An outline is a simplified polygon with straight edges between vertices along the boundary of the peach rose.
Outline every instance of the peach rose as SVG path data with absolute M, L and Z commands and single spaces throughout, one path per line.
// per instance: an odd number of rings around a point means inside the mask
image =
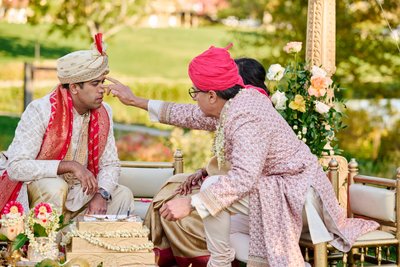
M 309 95 L 319 97 L 324 96 L 326 93 L 326 89 L 332 84 L 332 80 L 329 77 L 313 76 L 311 78 L 311 85 L 308 90 Z

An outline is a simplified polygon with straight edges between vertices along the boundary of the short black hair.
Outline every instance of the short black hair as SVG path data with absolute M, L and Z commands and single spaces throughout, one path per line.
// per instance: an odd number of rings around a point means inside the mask
M 62 86 L 64 89 L 68 89 L 69 91 L 69 88 L 70 84 L 62 84 Z M 82 90 L 84 82 L 77 82 L 79 83 L 74 83 L 77 84 Z
M 236 96 L 243 87 L 240 85 L 234 85 L 234 86 L 229 88 L 225 90 L 219 91 L 215 91 L 216 95 L 223 99 L 228 100 Z
M 256 60 L 252 58 L 239 58 L 234 60 L 236 64 L 238 67 L 239 73 L 242 78 L 245 85 L 251 85 L 264 89 L 268 94 L 268 90 L 265 84 L 266 71 L 262 64 Z

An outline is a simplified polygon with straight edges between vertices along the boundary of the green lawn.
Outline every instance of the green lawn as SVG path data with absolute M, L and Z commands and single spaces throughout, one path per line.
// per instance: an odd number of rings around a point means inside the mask
M 0 114 L 0 130 L 1 128 L 0 135 L 0 151 L 6 150 L 14 137 L 14 135 L 15 129 L 20 119 L 19 117 L 15 117 L 1 116 Z
M 222 27 L 206 27 L 193 29 L 175 28 L 156 29 L 140 28 L 126 28 L 111 39 L 107 41 L 111 70 L 114 75 L 137 77 L 146 81 L 159 81 L 165 79 L 171 81 L 187 79 L 187 65 L 191 58 L 206 49 L 211 45 L 224 46 L 230 41 L 231 36 L 227 33 L 227 29 Z M 32 61 L 35 56 L 35 43 L 40 43 L 40 50 L 41 60 L 54 60 L 67 53 L 76 50 L 90 48 L 89 39 L 81 39 L 78 35 L 67 39 L 57 33 L 47 36 L 48 25 L 41 25 L 37 26 L 0 23 L 0 80 L 18 79 L 22 78 L 21 67 L 22 61 Z

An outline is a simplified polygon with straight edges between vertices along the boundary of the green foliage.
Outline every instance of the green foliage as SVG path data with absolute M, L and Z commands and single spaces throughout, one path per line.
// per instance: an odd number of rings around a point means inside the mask
M 57 267 L 61 266 L 57 261 L 50 259 L 45 259 L 35 265 L 35 267 Z
M 33 24 L 37 24 L 45 20 L 50 20 L 52 24 L 49 32 L 60 31 L 66 37 L 75 34 L 81 34 L 87 38 L 91 38 L 95 34 L 102 31 L 108 38 L 120 31 L 125 26 L 130 26 L 136 23 L 139 19 L 139 15 L 144 9 L 141 8 L 145 1 L 125 0 L 115 0 L 112 2 L 105 0 L 87 1 L 89 0 L 76 0 L 72 1 L 68 0 L 46 1 L 38 0 L 30 1 L 30 8 L 34 11 L 29 18 L 29 22 Z
M 14 133 L 19 120 L 20 119 L 16 117 L 0 116 L 0 130 L 1 128 L 0 135 L 0 151 L 6 150 L 11 142 L 14 136 Z
M 12 246 L 12 250 L 17 250 L 21 248 L 22 248 L 22 247 L 28 240 L 27 236 L 23 233 L 19 233 L 21 234 L 17 235 L 15 240 L 13 241 Z
M 382 13 L 378 5 L 373 1 L 356 0 L 356 1 L 345 0 L 336 2 L 336 57 L 337 67 L 336 76 L 346 90 L 342 92 L 344 97 L 371 98 L 379 97 L 390 98 L 399 98 L 400 94 L 398 77 L 400 77 L 400 54 L 395 42 L 391 36 Z M 237 47 L 249 56 L 255 56 L 266 65 L 288 58 L 279 48 L 285 43 L 291 40 L 301 41 L 305 44 L 307 29 L 307 1 L 295 0 L 296 1 L 263 0 L 264 7 L 260 10 L 266 10 L 271 17 L 271 22 L 267 23 L 264 28 L 253 30 L 233 30 L 232 35 L 236 39 Z M 400 2 L 395 0 L 382 1 L 386 16 L 393 29 L 400 24 Z M 271 48 L 269 52 L 256 52 L 265 49 L 265 47 Z M 254 11 L 243 9 L 250 16 Z M 232 4 L 237 0 L 231 0 Z
M 221 18 L 225 18 L 229 16 L 234 16 L 238 18 L 243 19 L 250 17 L 256 19 L 262 20 L 262 18 L 264 10 L 264 0 L 255 0 L 251 1 L 245 0 L 232 0 L 230 1 L 230 5 L 227 9 L 218 11 L 218 17 Z
M 380 110 L 380 112 L 371 113 L 364 109 L 357 110 L 347 109 L 344 119 L 344 123 L 349 126 L 337 134 L 340 147 L 344 150 L 343 154 L 347 159 L 356 158 L 359 164 L 361 172 L 365 174 L 386 177 L 395 177 L 396 170 L 399 166 L 400 158 L 400 141 L 399 139 L 400 119 L 395 120 L 392 108 L 390 105 L 378 108 L 378 104 L 370 101 L 368 105 L 372 110 Z M 383 119 L 392 117 L 393 123 L 390 125 Z M 383 116 L 382 111 L 387 110 Z
M 0 233 L 0 241 L 9 241 L 9 239 L 4 235 Z
M 35 237 L 46 237 L 47 235 L 46 228 L 41 225 L 37 223 L 34 223 L 33 226 L 33 232 Z

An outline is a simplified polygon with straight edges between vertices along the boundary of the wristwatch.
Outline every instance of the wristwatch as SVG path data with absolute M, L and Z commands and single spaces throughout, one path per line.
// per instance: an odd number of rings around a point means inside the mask
M 98 192 L 101 196 L 101 197 L 107 201 L 111 201 L 112 198 L 110 193 L 104 189 L 103 188 L 99 188 Z

